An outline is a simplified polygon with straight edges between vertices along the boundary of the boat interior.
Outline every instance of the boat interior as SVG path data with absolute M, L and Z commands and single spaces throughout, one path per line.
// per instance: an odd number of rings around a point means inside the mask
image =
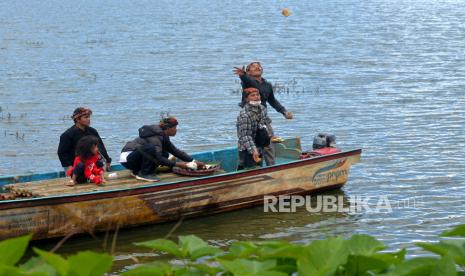
M 98 186 L 92 183 L 80 184 L 69 186 L 65 185 L 71 180 L 64 176 L 64 171 L 29 175 L 0 177 L 0 194 L 0 200 L 16 200 L 24 198 L 56 196 L 61 195 L 86 193 L 98 191 L 118 190 L 136 187 L 159 185 L 174 182 L 199 178 L 199 176 L 183 176 L 175 174 L 171 172 L 159 172 L 160 181 L 153 183 L 139 180 L 130 175 L 130 171 L 119 165 L 113 165 L 111 173 L 116 173 L 116 177 L 107 180 L 103 186 Z M 237 148 L 228 148 L 214 151 L 197 153 L 192 155 L 194 159 L 213 164 L 220 164 L 221 169 L 214 174 L 232 173 L 237 170 L 238 157 Z M 278 143 L 271 143 L 274 148 L 276 164 L 282 164 L 298 160 L 302 151 L 300 138 L 290 138 Z

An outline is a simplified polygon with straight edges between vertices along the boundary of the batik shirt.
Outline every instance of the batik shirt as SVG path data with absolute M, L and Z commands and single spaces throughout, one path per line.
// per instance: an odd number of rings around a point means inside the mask
M 258 106 L 253 106 L 249 104 L 245 104 L 245 105 L 241 110 L 237 119 L 236 128 L 237 126 L 238 144 L 238 150 L 240 151 L 247 150 L 251 154 L 257 150 L 254 140 L 255 140 L 257 129 L 258 131 L 259 126 L 263 127 L 263 126 L 267 127 L 268 132 L 271 137 L 273 135 L 271 127 L 271 120 L 268 116 L 266 107 L 262 105 Z

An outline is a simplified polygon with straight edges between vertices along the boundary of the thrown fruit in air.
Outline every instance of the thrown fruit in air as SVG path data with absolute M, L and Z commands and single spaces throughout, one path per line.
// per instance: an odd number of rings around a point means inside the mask
M 282 9 L 282 12 L 281 12 L 283 16 L 287 17 L 291 15 L 291 11 L 287 8 Z

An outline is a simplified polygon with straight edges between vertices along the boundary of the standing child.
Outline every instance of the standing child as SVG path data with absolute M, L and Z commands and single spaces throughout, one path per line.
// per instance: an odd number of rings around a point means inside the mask
M 103 167 L 103 162 L 99 158 L 99 152 L 98 145 L 99 141 L 97 137 L 91 135 L 82 137 L 78 142 L 76 148 L 76 156 L 74 160 L 73 166 L 67 170 L 67 175 L 72 177 L 72 181 L 68 186 L 72 186 L 77 183 L 79 184 L 88 182 L 92 182 L 98 185 L 106 183 L 103 177 L 104 170 Z
M 283 114 L 286 119 L 293 119 L 293 115 L 292 112 L 287 111 L 286 108 L 281 105 L 279 101 L 275 98 L 273 85 L 262 77 L 263 73 L 263 69 L 260 62 L 256 61 L 251 63 L 245 68 L 241 68 L 235 67 L 233 71 L 237 75 L 241 78 L 241 84 L 243 89 L 251 88 L 255 88 L 259 90 L 261 104 L 266 108 L 268 103 L 277 111 L 282 114 Z M 274 149 L 269 145 L 265 147 L 264 146 L 263 151 L 265 161 L 268 166 L 275 165 Z M 242 95 L 242 100 L 240 104 L 243 108 L 246 104 L 247 93 L 243 92 Z M 269 125 L 269 130 L 271 130 L 271 125 Z

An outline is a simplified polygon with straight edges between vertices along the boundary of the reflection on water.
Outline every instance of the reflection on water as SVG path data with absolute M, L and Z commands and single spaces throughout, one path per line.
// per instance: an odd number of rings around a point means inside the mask
M 59 135 L 72 124 L 69 116 L 76 106 L 84 105 L 94 109 L 92 123 L 103 137 L 111 156 L 115 158 L 126 141 L 135 137 L 141 125 L 158 121 L 160 111 L 169 111 L 179 119 L 180 127 L 174 143 L 189 152 L 232 146 L 236 143 L 235 121 L 238 111 L 239 94 L 234 92 L 239 86 L 231 68 L 258 59 L 263 63 L 266 79 L 282 84 L 297 81 L 296 90 L 305 92 L 276 93 L 282 104 L 295 114 L 295 120 L 285 120 L 277 112 L 270 110 L 275 132 L 281 136 L 301 136 L 304 147 L 308 148 L 314 134 L 321 131 L 334 133 L 342 149 L 364 148 L 363 163 L 353 166 L 348 184 L 343 189 L 347 196 L 386 196 L 391 200 L 400 202 L 413 198 L 420 198 L 424 205 L 406 208 L 395 207 L 391 213 L 333 214 L 309 214 L 305 210 L 289 214 L 264 213 L 258 208 L 184 221 L 175 234 L 196 234 L 214 243 L 224 244 L 236 239 L 265 239 L 281 237 L 295 241 L 305 241 L 331 234 L 367 233 L 375 236 L 395 248 L 406 246 L 412 248 L 415 241 L 436 239 L 436 235 L 453 224 L 464 223 L 465 116 L 463 95 L 465 74 L 463 6 L 460 1 L 415 0 L 411 1 L 341 1 L 296 1 L 280 2 L 260 1 L 242 3 L 223 1 L 160 1 L 52 1 L 28 2 L 20 1 L 0 1 L 0 175 L 60 169 L 56 153 Z M 123 230 L 119 235 L 116 253 L 121 260 L 139 250 L 131 242 L 164 236 L 174 224 Z M 63 251 L 101 247 L 101 242 L 83 237 L 68 241 Z M 292 10 L 292 16 L 282 17 L 281 10 L 287 6 Z
M 186 219 L 181 221 L 121 230 L 117 236 L 116 252 L 118 257 L 117 265 L 112 269 L 117 270 L 134 262 L 131 257 L 142 257 L 145 261 L 149 261 L 159 256 L 158 254 L 149 252 L 146 248 L 136 247 L 132 243 L 159 238 L 164 238 L 170 233 L 170 237 L 177 241 L 176 235 L 188 235 L 194 233 L 203 239 L 221 247 L 230 245 L 232 241 L 243 240 L 252 240 L 257 241 L 277 238 L 300 242 L 306 242 L 312 239 L 335 235 L 345 235 L 348 229 L 356 229 L 355 223 L 361 216 L 356 214 L 332 212 L 309 212 L 304 208 L 297 208 L 295 212 L 289 213 L 280 213 L 264 212 L 262 206 L 258 207 L 191 219 Z M 83 248 L 91 248 L 110 251 L 113 234 L 100 233 L 95 240 L 85 235 L 70 239 L 63 248 L 57 252 L 63 254 L 70 254 Z M 344 196 L 344 207 L 349 206 L 348 197 L 341 189 L 323 194 L 325 195 Z M 52 247 L 53 243 L 46 241 L 44 242 L 37 242 L 36 246 Z M 315 201 L 312 206 L 316 206 Z

